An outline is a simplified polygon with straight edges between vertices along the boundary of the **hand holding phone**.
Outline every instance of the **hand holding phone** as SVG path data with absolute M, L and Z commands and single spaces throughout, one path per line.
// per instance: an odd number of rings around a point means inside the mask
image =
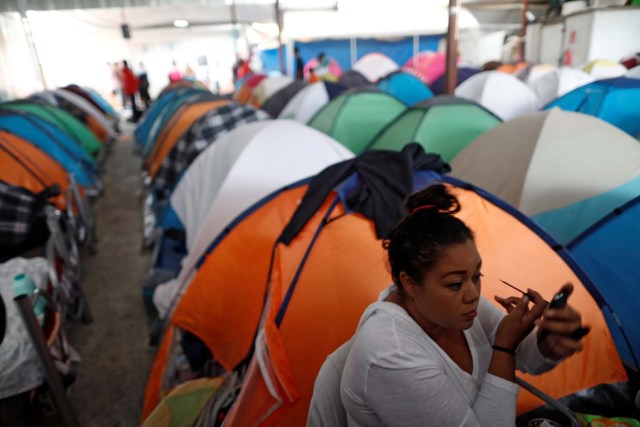
M 555 294 L 548 306 L 549 309 L 562 309 L 566 307 L 569 295 L 570 295 L 573 289 L 567 287 L 563 287 L 559 292 Z M 572 340 L 578 341 L 589 333 L 590 328 L 580 326 L 568 335 Z M 540 342 L 547 338 L 550 332 L 546 329 L 542 329 L 540 333 L 538 338 L 539 342 Z

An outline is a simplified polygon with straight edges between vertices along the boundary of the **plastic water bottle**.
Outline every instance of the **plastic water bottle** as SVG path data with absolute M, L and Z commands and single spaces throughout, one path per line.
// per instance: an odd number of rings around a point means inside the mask
M 27 274 L 19 274 L 14 277 L 12 286 L 15 297 L 25 295 L 31 297 L 34 293 L 36 289 L 36 285 L 31 276 Z M 44 322 L 44 314 L 47 302 L 45 298 L 40 295 L 38 295 L 33 307 L 35 315 L 41 324 Z

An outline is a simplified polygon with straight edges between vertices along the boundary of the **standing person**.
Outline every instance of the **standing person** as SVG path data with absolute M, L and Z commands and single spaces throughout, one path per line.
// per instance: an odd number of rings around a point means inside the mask
M 131 103 L 132 115 L 129 121 L 137 122 L 139 118 L 140 114 L 136 102 L 136 93 L 138 90 L 139 84 L 139 80 L 134 74 L 132 70 L 130 69 L 126 60 L 122 60 L 123 67 L 121 73 L 122 80 L 123 86 L 123 90 L 125 94 L 129 99 Z
M 322 53 L 319 53 L 316 59 L 317 59 L 317 64 L 315 67 L 315 72 L 319 79 L 321 79 L 326 75 L 330 73 L 329 66 L 329 60 L 326 56 L 324 52 L 320 52 Z
M 296 65 L 296 80 L 304 80 L 304 63 L 300 53 L 298 47 L 295 47 L 294 49 Z
M 139 85 L 138 89 L 140 96 L 141 101 L 145 104 L 145 109 L 149 108 L 151 101 L 149 90 L 149 83 L 147 71 L 144 67 L 143 63 L 139 63 L 140 71 L 138 75 Z
M 114 89 L 113 90 L 113 95 L 120 98 L 122 110 L 126 107 L 127 101 L 126 96 L 124 93 L 122 82 L 122 78 L 121 71 L 117 62 L 112 63 L 114 64 L 109 64 L 111 71 Z
M 169 78 L 170 83 L 174 83 L 181 80 L 182 76 L 179 70 L 178 70 L 176 60 L 172 61 L 172 70 L 170 71 L 168 76 Z
M 243 61 L 239 54 L 238 56 L 237 54 L 236 60 L 232 68 L 233 80 L 234 85 L 238 80 L 239 80 L 238 75 L 239 70 L 241 65 L 242 65 Z
M 251 55 L 245 60 L 243 60 L 238 69 L 237 78 L 240 79 L 247 75 L 254 73 L 250 66 Z
M 536 290 L 528 289 L 526 296 L 494 297 L 508 312 L 503 314 L 481 295 L 482 260 L 475 243 L 473 232 L 455 214 L 461 209 L 457 200 L 442 184 L 430 186 L 410 196 L 405 204 L 408 214 L 389 234 L 383 245 L 387 251 L 393 284 L 363 313 L 354 337 L 324 362 L 346 360 L 338 380 L 343 413 L 334 411 L 344 421 L 339 424 L 358 427 L 387 425 L 400 426 L 515 426 L 518 387 L 514 382 L 516 368 L 529 373 L 538 374 L 552 369 L 563 359 L 582 349 L 582 343 L 570 335 L 581 327 L 581 316 L 569 304 L 563 308 L 547 309 L 547 304 Z M 308 425 L 322 425 L 315 421 L 337 406 L 334 401 L 320 401 L 314 392 Z M 328 385 L 329 375 L 316 380 L 316 385 Z M 560 289 L 570 295 L 574 286 L 567 284 Z M 323 367 L 320 372 L 332 373 Z

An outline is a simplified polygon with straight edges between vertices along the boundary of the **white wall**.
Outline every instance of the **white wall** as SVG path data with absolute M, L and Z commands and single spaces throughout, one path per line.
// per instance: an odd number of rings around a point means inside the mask
M 563 40 L 563 52 L 570 51 L 570 63 L 567 65 L 578 66 L 588 61 L 590 56 L 589 51 L 594 36 L 593 32 L 594 16 L 592 13 L 583 13 L 565 18 L 565 30 Z
M 525 60 L 534 63 L 540 63 L 540 53 L 542 28 L 542 24 L 538 23 L 535 23 L 527 25 L 525 47 Z
M 553 24 L 543 25 L 541 33 L 540 55 L 539 57 L 540 63 L 558 65 L 558 64 L 562 55 L 563 22 L 559 22 Z
M 0 100 L 20 98 L 27 96 L 33 92 L 42 88 L 36 63 L 33 59 L 29 44 L 28 44 L 21 18 L 18 13 L 0 13 Z
M 595 12 L 594 19 L 592 43 L 590 51 L 590 56 L 589 60 L 596 59 L 608 59 L 618 61 L 622 58 L 640 51 L 640 8 L 631 8 L 627 7 L 608 10 L 602 10 Z
M 462 65 L 478 67 L 490 61 L 501 60 L 503 55 L 503 49 L 504 39 L 506 31 L 486 32 L 482 32 L 478 30 L 468 30 L 466 31 L 461 31 L 458 48 L 460 55 Z
M 121 19 L 107 14 L 107 9 L 95 14 L 91 11 L 29 12 L 36 44 L 39 51 L 47 86 L 52 88 L 73 83 L 90 86 L 96 89 L 117 107 L 119 99 L 111 94 L 116 84 L 107 63 L 120 62 L 125 58 L 137 73 L 142 62 L 148 74 L 152 98 L 168 84 L 168 75 L 175 60 L 179 69 L 184 70 L 188 64 L 195 72 L 198 79 L 209 84 L 212 89 L 219 87 L 223 90 L 232 90 L 232 78 L 231 71 L 235 58 L 234 41 L 231 37 L 229 29 L 222 30 L 218 27 L 196 27 L 185 29 L 170 27 L 158 29 L 141 29 L 131 28 L 131 39 L 124 39 L 120 30 Z M 208 65 L 199 65 L 202 56 Z
M 542 33 L 540 45 L 540 62 L 545 63 L 557 64 L 558 58 L 564 58 L 566 50 L 570 52 L 571 61 L 570 65 L 577 66 L 596 59 L 605 59 L 617 61 L 636 52 L 640 51 L 640 8 L 626 7 L 595 9 L 566 16 L 561 21 L 550 24 L 542 25 Z

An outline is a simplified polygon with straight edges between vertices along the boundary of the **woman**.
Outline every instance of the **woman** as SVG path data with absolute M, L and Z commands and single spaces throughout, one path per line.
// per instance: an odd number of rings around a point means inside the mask
M 349 426 L 514 426 L 518 387 L 514 382 L 516 368 L 529 373 L 538 374 L 553 368 L 558 361 L 582 349 L 581 343 L 568 335 L 581 326 L 581 316 L 567 304 L 566 308 L 545 311 L 547 304 L 537 291 L 527 289 L 528 296 L 495 299 L 507 310 L 506 316 L 481 296 L 482 261 L 475 245 L 472 231 L 454 215 L 460 208 L 456 198 L 447 192 L 443 185 L 434 185 L 410 196 L 406 204 L 409 215 L 400 222 L 384 242 L 394 283 L 363 315 L 351 345 L 341 378 L 341 399 L 346 411 Z M 538 332 L 532 333 L 536 325 L 551 332 L 543 337 Z M 567 284 L 562 288 L 570 293 L 573 285 Z

